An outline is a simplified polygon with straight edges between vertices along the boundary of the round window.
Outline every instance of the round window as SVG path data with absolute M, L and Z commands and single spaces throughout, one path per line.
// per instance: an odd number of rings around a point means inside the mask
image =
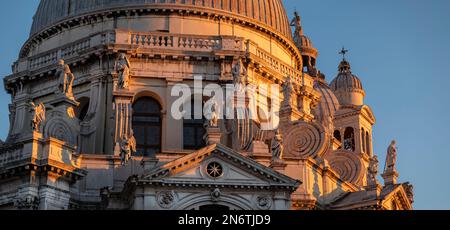
M 220 164 L 216 162 L 212 162 L 208 164 L 206 170 L 209 176 L 213 178 L 218 178 L 222 176 L 223 174 L 223 166 Z

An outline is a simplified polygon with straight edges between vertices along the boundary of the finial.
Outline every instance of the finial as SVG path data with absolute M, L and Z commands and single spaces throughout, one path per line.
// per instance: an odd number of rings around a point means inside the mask
M 343 56 L 343 60 L 345 60 L 345 56 L 347 52 L 348 54 L 349 50 L 345 49 L 345 47 L 343 47 L 341 51 L 338 53 L 341 54 Z

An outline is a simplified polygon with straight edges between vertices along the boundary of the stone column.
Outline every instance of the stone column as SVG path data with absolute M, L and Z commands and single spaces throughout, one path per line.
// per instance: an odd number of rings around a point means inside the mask
M 115 146 L 114 151 L 114 155 L 119 156 L 120 154 L 120 142 L 125 138 L 129 138 L 132 133 L 132 102 L 134 95 L 134 93 L 127 90 L 118 90 L 113 93 L 114 99 L 114 118 L 115 116 L 114 123 L 115 128 L 114 131 L 114 144 Z

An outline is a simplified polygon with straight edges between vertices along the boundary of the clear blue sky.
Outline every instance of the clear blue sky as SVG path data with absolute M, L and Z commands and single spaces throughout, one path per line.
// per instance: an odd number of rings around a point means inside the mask
M 415 209 L 450 209 L 450 162 L 450 101 L 450 71 L 450 0 L 338 0 L 284 0 L 290 16 L 296 8 L 301 14 L 305 33 L 312 39 L 320 54 L 318 65 L 329 81 L 335 76 L 340 58 L 338 52 L 344 44 L 350 51 L 348 58 L 352 65 L 352 71 L 361 78 L 367 93 L 366 102 L 373 110 L 378 120 L 374 130 L 374 139 L 375 151 L 384 162 L 386 148 L 392 139 L 397 139 L 399 149 L 398 170 L 400 174 L 400 181 L 411 181 L 415 187 Z M 0 39 L 0 77 L 11 74 L 11 65 L 17 57 L 20 47 L 27 38 L 33 14 L 38 5 L 38 0 L 16 0 L 5 2 L 0 10 L 0 19 L 2 35 Z M 0 82 L 0 138 L 4 140 L 8 130 L 8 104 L 11 98 L 3 91 L 3 81 Z

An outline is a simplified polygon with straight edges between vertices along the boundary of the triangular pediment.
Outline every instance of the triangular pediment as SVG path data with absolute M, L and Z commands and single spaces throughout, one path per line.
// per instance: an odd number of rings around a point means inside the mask
M 385 209 L 390 210 L 411 210 L 413 209 L 412 204 L 409 200 L 405 190 L 404 190 L 403 186 L 399 185 L 394 189 L 390 192 L 390 193 L 386 195 L 382 201 L 382 205 Z
M 272 186 L 295 189 L 300 185 L 300 182 L 273 170 L 220 144 L 215 144 L 202 149 L 171 162 L 166 163 L 147 173 L 138 180 L 142 182 L 153 183 L 163 183 L 172 185 L 189 183 L 190 184 L 207 184 L 223 186 L 254 187 L 261 187 Z M 211 173 L 215 167 L 219 168 L 218 174 Z

